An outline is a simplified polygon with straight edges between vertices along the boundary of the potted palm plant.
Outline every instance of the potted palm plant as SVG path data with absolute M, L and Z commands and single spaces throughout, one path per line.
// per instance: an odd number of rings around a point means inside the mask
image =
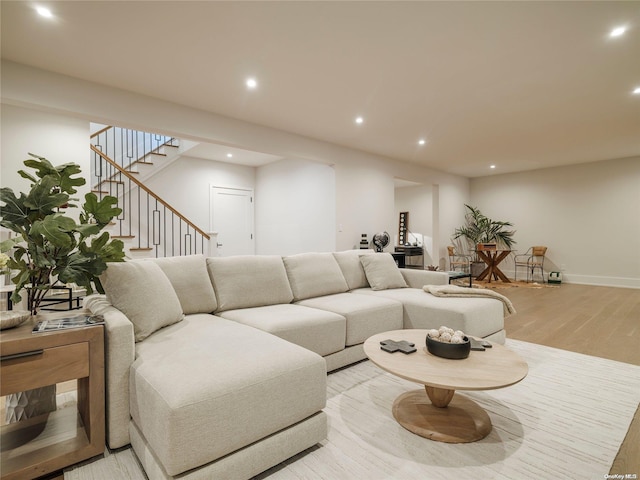
M 31 187 L 28 193 L 21 192 L 17 196 L 11 188 L 0 188 L 1 213 L 0 225 L 15 233 L 16 237 L 0 242 L 0 251 L 10 253 L 6 266 L 12 271 L 11 281 L 16 287 L 10 299 L 16 304 L 22 300 L 22 293 L 26 291 L 28 308 L 32 315 L 36 315 L 43 299 L 56 284 L 76 284 L 92 294 L 94 287 L 103 294 L 103 290 L 98 277 L 107 267 L 107 262 L 124 261 L 124 245 L 120 239 L 110 239 L 109 232 L 101 232 L 122 209 L 116 207 L 117 199 L 108 195 L 99 201 L 94 193 L 86 194 L 77 216 L 77 220 L 67 215 L 68 209 L 78 208 L 72 195 L 77 192 L 76 187 L 83 185 L 87 182 L 81 175 L 81 167 L 73 163 L 54 166 L 45 158 L 30 154 L 32 158 L 24 161 L 25 166 L 35 170 L 34 174 L 19 170 L 20 176 L 31 181 Z M 8 399 L 8 405 L 15 403 Z M 55 400 L 55 385 L 53 389 Z
M 496 221 L 486 216 L 477 208 L 465 204 L 466 209 L 468 210 L 465 216 L 465 224 L 454 231 L 453 240 L 457 240 L 462 239 L 466 241 L 466 245 L 464 245 L 469 253 L 473 255 L 472 276 L 477 277 L 484 267 L 484 263 L 480 259 L 476 253 L 477 245 L 481 243 L 496 243 L 498 248 L 511 249 L 516 242 L 513 237 L 516 231 L 509 229 L 514 226 L 511 222 L 501 221 Z

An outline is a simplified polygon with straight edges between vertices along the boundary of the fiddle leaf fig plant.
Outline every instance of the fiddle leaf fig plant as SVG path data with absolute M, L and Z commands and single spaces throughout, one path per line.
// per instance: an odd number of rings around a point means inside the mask
M 82 171 L 79 165 L 72 163 L 54 166 L 45 158 L 30 154 L 32 158 L 24 161 L 25 165 L 35 170 L 35 176 L 21 169 L 18 174 L 32 182 L 30 192 L 16 195 L 12 189 L 4 187 L 0 189 L 1 212 L 0 225 L 16 233 L 17 237 L 0 242 L 0 252 L 12 252 L 6 266 L 16 272 L 12 279 L 16 287 L 10 300 L 19 303 L 22 299 L 20 293 L 25 289 L 28 297 L 27 303 L 32 315 L 36 313 L 43 299 L 54 285 L 72 283 L 85 288 L 88 294 L 93 292 L 94 286 L 101 293 L 105 293 L 98 276 L 107 268 L 107 262 L 119 262 L 124 260 L 124 243 L 118 239 L 110 239 L 109 232 L 101 232 L 122 210 L 117 207 L 117 199 L 111 195 L 100 199 L 93 193 L 86 194 L 77 220 L 65 214 L 67 209 L 78 208 L 72 195 L 78 192 L 75 187 L 84 185 L 87 181 L 79 175 Z

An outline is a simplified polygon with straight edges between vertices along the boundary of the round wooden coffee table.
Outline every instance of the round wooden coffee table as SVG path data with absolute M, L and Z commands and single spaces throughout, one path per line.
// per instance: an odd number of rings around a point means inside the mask
M 492 426 L 487 412 L 474 401 L 454 391 L 459 390 L 485 390 L 502 388 L 520 382 L 528 374 L 528 366 L 521 357 L 504 346 L 496 344 L 484 351 L 471 351 L 469 358 L 458 360 L 446 359 L 432 355 L 426 349 L 426 330 L 392 330 L 372 336 L 365 341 L 364 350 L 369 359 L 380 368 L 401 378 L 424 385 L 426 388 L 403 393 L 394 401 L 393 415 L 402 426 L 413 433 L 434 440 L 451 443 L 463 443 L 477 441 L 490 433 Z M 404 340 L 415 344 L 416 352 L 408 355 L 400 352 L 390 353 L 381 350 L 380 342 L 389 339 L 397 341 Z

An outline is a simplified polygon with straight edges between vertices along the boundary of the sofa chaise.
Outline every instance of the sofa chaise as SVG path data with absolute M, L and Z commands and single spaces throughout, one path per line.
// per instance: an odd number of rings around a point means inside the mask
M 353 250 L 334 253 L 309 253 L 283 257 L 266 255 L 206 258 L 200 255 L 111 263 L 101 278 L 106 294 L 86 297 L 84 306 L 105 318 L 106 340 L 106 412 L 108 445 L 114 449 L 130 443 L 150 479 L 249 478 L 324 440 L 327 434 L 326 403 L 326 373 L 366 358 L 361 344 L 372 334 L 405 328 L 436 328 L 444 324 L 496 342 L 505 342 L 502 302 L 488 298 L 439 298 L 422 291 L 423 284 L 448 284 L 447 273 L 398 269 L 391 255 Z

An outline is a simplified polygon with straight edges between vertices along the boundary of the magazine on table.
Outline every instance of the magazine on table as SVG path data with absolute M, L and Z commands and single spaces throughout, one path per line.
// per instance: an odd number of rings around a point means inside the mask
M 48 332 L 66 329 L 79 328 L 96 325 L 104 323 L 104 317 L 101 315 L 77 315 L 73 316 L 60 318 L 46 319 L 39 322 L 34 326 L 32 333 L 37 333 Z

